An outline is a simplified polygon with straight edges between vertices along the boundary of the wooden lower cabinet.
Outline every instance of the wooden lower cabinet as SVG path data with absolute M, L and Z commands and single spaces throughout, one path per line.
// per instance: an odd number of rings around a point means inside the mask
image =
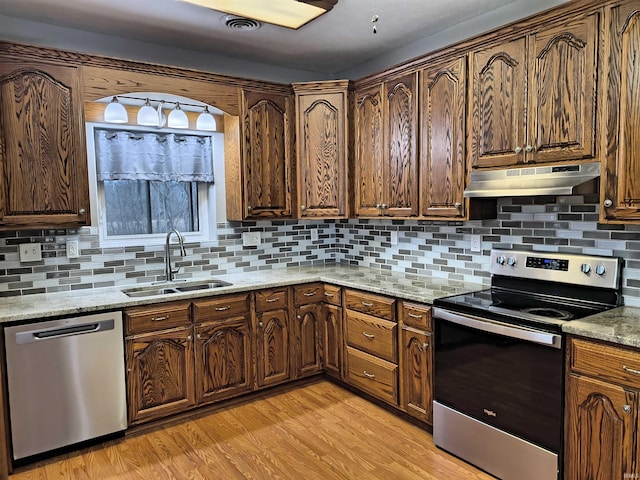
M 565 407 L 565 480 L 583 480 L 640 478 L 640 449 L 638 442 L 640 387 L 640 352 L 634 349 L 574 337 L 570 337 L 567 343 L 567 356 L 568 372 L 566 384 Z
M 263 312 L 256 315 L 256 343 L 257 347 L 256 370 L 256 382 L 258 387 L 265 387 L 285 382 L 290 379 L 290 345 L 289 341 L 290 327 L 288 309 L 281 309 Z
M 418 419 L 428 423 L 432 423 L 432 356 L 431 333 L 418 330 L 403 325 L 402 332 L 401 356 L 402 355 L 401 383 L 403 403 L 402 408 L 409 414 Z
M 190 326 L 134 336 L 126 339 L 126 354 L 128 390 L 128 419 L 130 425 L 164 417 L 181 411 L 195 405 L 193 334 L 192 326 Z
M 343 352 L 342 317 L 343 311 L 342 307 L 331 304 L 325 304 L 323 310 L 323 333 L 322 337 L 323 357 L 323 364 L 325 372 L 330 376 L 337 378 L 342 378 Z
M 323 307 L 322 303 L 312 303 L 295 307 L 295 316 L 293 330 L 293 374 L 296 378 L 318 373 L 322 370 L 321 343 L 321 334 Z

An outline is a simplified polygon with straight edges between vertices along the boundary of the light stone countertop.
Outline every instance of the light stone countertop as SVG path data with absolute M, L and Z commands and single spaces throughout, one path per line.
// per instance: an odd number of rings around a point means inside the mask
M 171 301 L 205 297 L 319 281 L 391 296 L 413 301 L 430 304 L 437 298 L 480 290 L 486 287 L 481 284 L 450 281 L 442 279 L 362 267 L 336 265 L 324 267 L 303 267 L 201 277 L 173 284 L 134 284 L 125 286 L 0 298 L 0 323 L 4 323 L 94 312 Z M 122 289 L 133 288 L 178 286 L 200 281 L 222 280 L 233 285 L 213 289 L 153 296 L 132 298 L 123 293 Z
M 578 335 L 589 338 L 640 348 L 640 308 L 622 306 L 594 315 L 566 323 L 563 327 L 563 332 L 570 334 Z

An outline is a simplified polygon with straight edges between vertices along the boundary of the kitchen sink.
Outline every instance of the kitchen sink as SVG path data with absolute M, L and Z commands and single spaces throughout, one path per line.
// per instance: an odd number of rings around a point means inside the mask
M 187 284 L 178 286 L 164 287 L 152 286 L 154 287 L 139 287 L 128 289 L 123 289 L 122 292 L 130 297 L 144 297 L 175 294 L 196 291 L 214 289 L 233 285 L 231 283 L 217 280 Z

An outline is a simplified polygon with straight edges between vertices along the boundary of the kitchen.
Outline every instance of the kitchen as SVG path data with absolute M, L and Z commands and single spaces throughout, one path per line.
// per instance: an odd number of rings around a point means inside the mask
M 213 249 L 187 243 L 187 258 L 180 261 L 185 280 L 208 274 L 211 267 L 215 274 L 237 276 L 242 273 L 276 270 L 280 267 L 305 267 L 340 264 L 368 267 L 391 277 L 399 273 L 418 276 L 425 285 L 436 284 L 440 296 L 457 293 L 446 288 L 450 282 L 489 286 L 489 251 L 493 248 L 525 248 L 543 252 L 571 252 L 620 257 L 625 259 L 622 290 L 626 307 L 637 307 L 637 282 L 635 278 L 634 251 L 639 249 L 632 205 L 611 208 L 603 192 L 611 192 L 616 151 L 607 153 L 601 191 L 572 195 L 510 196 L 493 201 L 494 213 L 483 220 L 471 220 L 466 211 L 478 203 L 485 210 L 492 207 L 492 200 L 465 198 L 458 207 L 449 201 L 445 209 L 439 208 L 437 199 L 429 198 L 425 203 L 431 202 L 422 219 L 379 219 L 369 210 L 347 218 L 326 220 L 307 220 L 299 213 L 292 216 L 303 220 L 286 219 L 265 220 L 257 216 L 246 222 L 218 222 L 217 231 L 218 241 Z M 157 280 L 163 275 L 164 245 L 101 248 L 96 234 L 89 227 L 41 229 L 35 221 L 33 230 L 7 230 L 4 237 L 3 264 L 6 274 L 7 294 L 30 298 L 24 294 L 73 290 L 80 305 L 85 297 L 99 297 L 91 289 L 117 287 L 138 282 L 143 285 Z M 141 73 L 142 68 L 130 63 L 105 61 L 77 57 L 76 61 L 83 62 L 85 101 L 94 101 L 113 94 L 124 95 L 131 92 L 120 87 L 100 69 L 106 68 L 116 75 L 117 70 L 138 68 L 130 77 L 148 79 L 150 86 L 142 91 L 160 91 L 157 76 L 163 74 L 176 76 L 176 71 L 156 67 L 156 75 Z M 207 91 L 206 103 L 218 106 L 236 119 L 241 109 L 230 100 L 223 79 L 213 76 L 221 90 L 214 102 Z M 41 243 L 44 262 L 32 265 L 18 263 L 17 245 L 25 243 Z M 433 299 L 426 295 L 417 298 L 415 291 L 398 292 L 379 286 L 377 293 L 396 295 L 400 298 L 429 304 Z M 362 91 L 361 99 L 377 87 L 374 78 L 356 83 L 356 95 Z M 243 247 L 243 233 L 260 232 L 260 246 Z M 77 240 L 81 256 L 76 260 L 65 258 L 67 242 Z M 615 91 L 614 79 L 598 77 L 600 87 L 597 98 L 602 100 L 601 91 Z M 248 92 L 243 99 L 250 111 L 254 84 L 248 81 L 240 86 Z M 16 48 L 18 52 L 40 58 L 55 53 Z M 241 207 L 230 215 L 227 205 L 227 218 L 235 220 L 248 213 Z M 600 128 L 595 145 L 587 148 L 605 150 L 600 134 L 606 131 Z M 188 88 L 181 91 L 198 92 L 198 78 L 191 78 Z M 603 105 L 598 112 L 592 104 L 594 118 L 608 118 Z M 599 223 L 612 215 L 620 215 L 621 223 Z M 227 201 L 235 191 L 226 178 Z M 317 92 L 298 89 L 296 93 L 300 98 Z M 376 200 L 360 206 L 354 208 L 376 208 Z M 225 116 L 225 143 L 231 130 Z M 372 135 L 359 128 L 355 135 Z M 277 97 L 278 87 L 272 85 L 273 94 Z M 400 218 L 413 216 L 401 211 Z M 627 138 L 631 143 L 635 137 L 631 134 Z M 100 302 L 93 298 L 93 308 Z M 21 300 L 8 297 L 8 302 Z M 338 90 L 344 86 L 331 84 Z M 27 310 L 26 301 L 20 309 Z

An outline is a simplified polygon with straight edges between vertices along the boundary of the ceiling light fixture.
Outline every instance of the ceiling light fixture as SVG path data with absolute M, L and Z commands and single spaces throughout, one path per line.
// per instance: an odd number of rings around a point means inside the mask
M 191 107 L 190 112 L 202 110 L 198 116 L 195 123 L 195 129 L 207 131 L 217 131 L 217 122 L 215 117 L 209 110 L 209 105 L 193 104 L 183 102 L 160 100 L 123 95 L 119 95 L 114 97 L 105 107 L 104 116 L 104 121 L 108 123 L 128 123 L 128 117 L 127 108 L 118 100 L 123 99 L 133 100 L 144 103 L 139 109 L 136 118 L 136 124 L 145 126 L 177 128 L 184 129 L 189 128 L 189 118 L 186 112 L 181 108 L 184 106 Z M 173 104 L 174 107 L 167 117 L 163 112 L 163 106 Z M 157 103 L 157 108 L 153 107 L 152 103 Z
M 338 0 L 271 0 L 267 2 L 263 0 L 244 0 L 240 2 L 236 0 L 182 0 L 182 1 L 229 14 L 236 15 L 260 21 L 293 29 L 297 29 L 332 9 Z

